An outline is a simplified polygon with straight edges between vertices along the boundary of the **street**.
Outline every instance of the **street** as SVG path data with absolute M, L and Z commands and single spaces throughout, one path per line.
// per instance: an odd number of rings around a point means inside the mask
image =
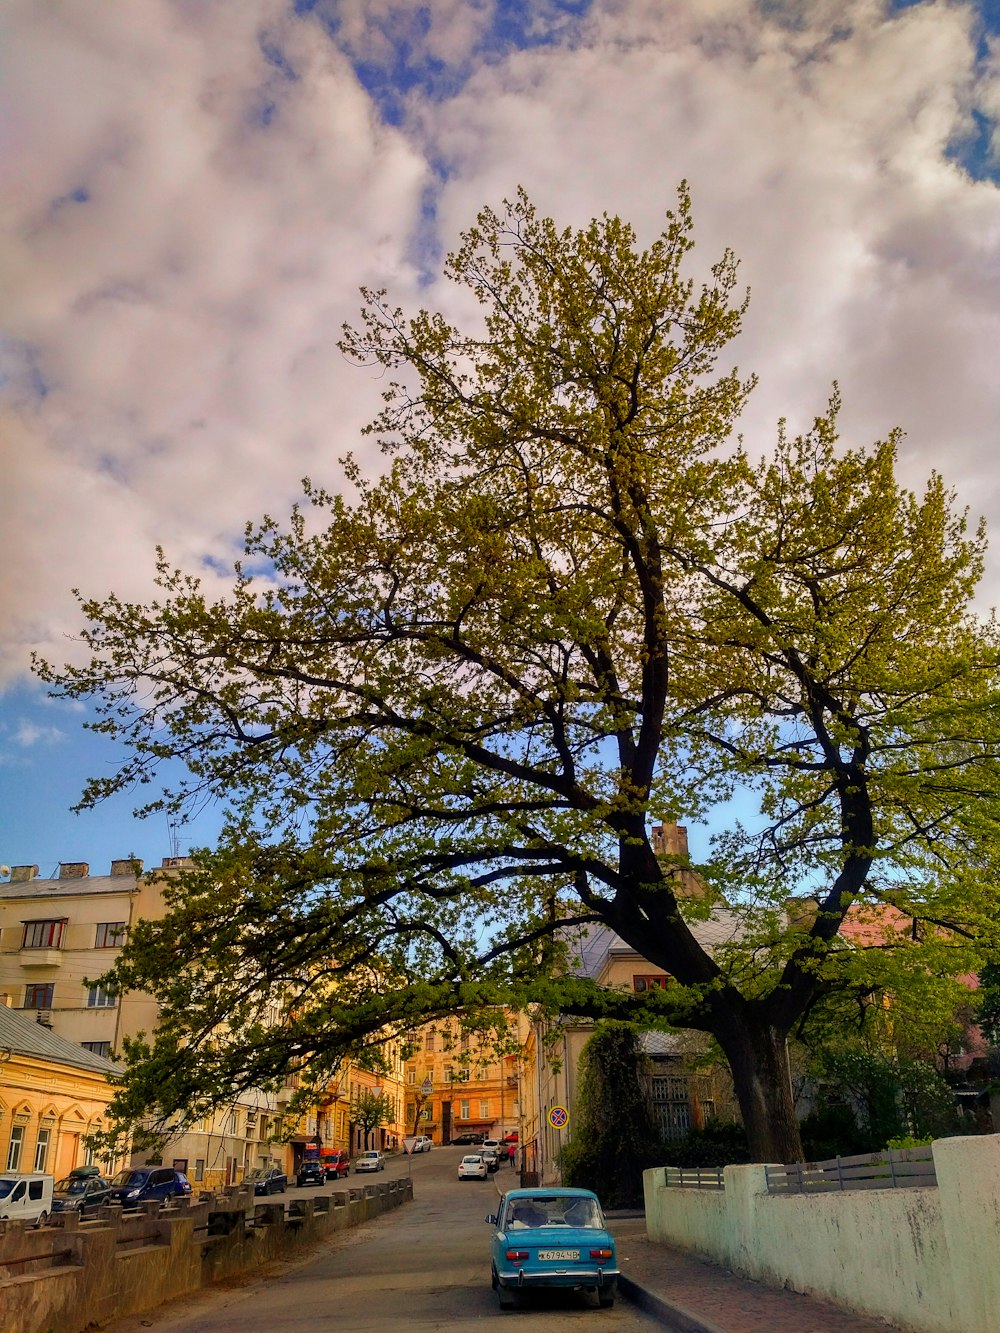
M 334 1326 L 346 1333 L 402 1328 L 463 1330 L 481 1327 L 483 1320 L 514 1321 L 517 1327 L 600 1333 L 610 1330 L 650 1330 L 661 1326 L 620 1298 L 612 1310 L 599 1310 L 580 1294 L 547 1293 L 529 1298 L 520 1310 L 501 1313 L 489 1279 L 489 1229 L 484 1218 L 496 1209 L 497 1190 L 516 1184 L 517 1174 L 504 1167 L 486 1182 L 457 1180 L 457 1165 L 464 1148 L 435 1148 L 428 1154 L 389 1160 L 385 1172 L 328 1184 L 320 1190 L 292 1189 L 282 1198 L 306 1196 L 406 1175 L 409 1164 L 414 1180 L 414 1202 L 346 1233 L 305 1258 L 274 1266 L 268 1277 L 209 1289 L 142 1316 L 132 1316 L 107 1326 L 107 1333 L 256 1333 L 303 1333 Z

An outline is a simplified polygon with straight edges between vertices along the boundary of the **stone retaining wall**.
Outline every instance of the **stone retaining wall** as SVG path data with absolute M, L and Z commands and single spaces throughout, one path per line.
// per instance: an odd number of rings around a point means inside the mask
M 103 1208 L 97 1220 L 81 1222 L 76 1214 L 60 1214 L 54 1223 L 37 1230 L 18 1222 L 0 1223 L 0 1327 L 4 1333 L 75 1333 L 125 1315 L 152 1310 L 164 1302 L 222 1278 L 247 1273 L 278 1257 L 285 1257 L 344 1228 L 355 1226 L 412 1198 L 412 1182 L 402 1179 L 289 1202 L 256 1202 L 250 1192 L 234 1188 L 221 1195 L 203 1195 L 197 1203 L 187 1198 L 168 1208 L 149 1203 L 136 1213 L 123 1214 L 119 1207 Z

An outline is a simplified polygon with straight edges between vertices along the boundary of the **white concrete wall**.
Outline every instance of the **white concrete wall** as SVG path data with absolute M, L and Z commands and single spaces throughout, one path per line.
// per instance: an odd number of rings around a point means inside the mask
M 933 1147 L 938 1186 L 907 1189 L 861 1190 L 815 1195 L 769 1196 L 763 1166 L 727 1167 L 724 1193 L 664 1186 L 662 1167 L 645 1172 L 646 1227 L 651 1239 L 688 1249 L 754 1279 L 808 1293 L 852 1310 L 928 1333 L 993 1333 L 1000 1325 L 1000 1135 L 940 1140 Z

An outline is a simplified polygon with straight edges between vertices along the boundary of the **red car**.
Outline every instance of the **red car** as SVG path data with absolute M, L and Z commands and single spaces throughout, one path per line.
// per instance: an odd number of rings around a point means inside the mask
M 321 1161 L 324 1171 L 326 1180 L 344 1178 L 348 1176 L 350 1168 L 350 1154 L 345 1150 L 323 1153 Z

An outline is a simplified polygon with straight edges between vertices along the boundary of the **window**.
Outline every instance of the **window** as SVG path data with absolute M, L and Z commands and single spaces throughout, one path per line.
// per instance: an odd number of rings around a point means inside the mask
M 98 986 L 91 988 L 88 992 L 87 1003 L 88 1007 L 114 1007 L 116 1003 L 116 998 L 114 994 Z
M 205 1170 L 205 1159 L 196 1159 L 195 1162 L 194 1177 L 196 1182 L 200 1182 L 204 1180 Z
M 635 992 L 639 993 L 655 989 L 665 989 L 667 984 L 667 976 L 663 974 L 654 974 L 650 975 L 633 975 L 633 988 Z
M 95 948 L 103 948 L 120 947 L 124 941 L 127 922 L 115 922 L 111 923 L 99 923 L 96 928 Z
M 25 949 L 36 948 L 60 948 L 66 919 L 47 919 L 24 922 L 24 930 L 21 948 Z
M 460 1119 L 466 1120 L 470 1118 L 470 1103 L 467 1099 L 460 1102 Z
M 407 1071 L 407 1080 L 408 1084 L 415 1084 L 416 1080 L 416 1072 L 413 1068 Z
M 81 1043 L 83 1049 L 106 1058 L 110 1056 L 111 1041 L 93 1041 Z
M 35 1172 L 45 1172 L 46 1164 L 50 1141 L 51 1130 L 43 1128 L 38 1131 L 35 1149 L 33 1168 Z
M 425 1050 L 429 1052 L 435 1051 L 435 1033 L 427 1033 L 425 1039 Z
M 54 983 L 43 983 L 41 984 L 33 984 L 25 986 L 24 1009 L 51 1009 L 53 1005 Z
M 15 1172 L 19 1169 L 24 1137 L 24 1127 L 20 1125 L 14 1125 L 11 1130 L 6 1169 Z
M 479 1108 L 479 1112 L 480 1118 L 485 1120 L 490 1118 L 490 1104 L 488 1100 L 485 1099 L 480 1101 Z
M 450 1083 L 454 1081 L 455 1075 L 453 1068 L 449 1065 L 445 1070 L 445 1082 Z

